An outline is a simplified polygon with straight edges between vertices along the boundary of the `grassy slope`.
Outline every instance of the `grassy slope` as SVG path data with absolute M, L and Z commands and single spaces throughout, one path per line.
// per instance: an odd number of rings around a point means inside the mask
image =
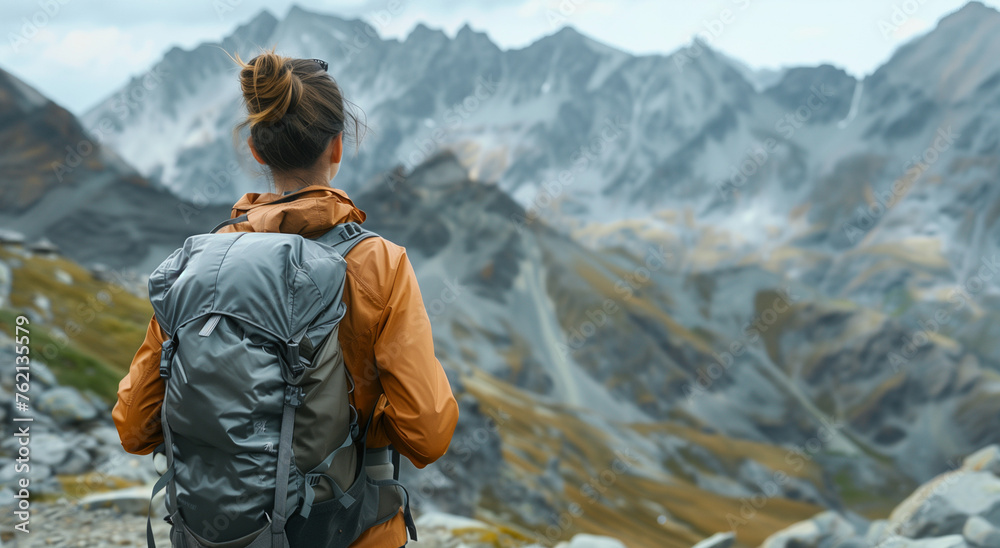
M 0 309 L 0 328 L 12 335 L 14 331 L 14 317 L 28 310 L 42 311 L 35 301 L 40 294 L 49 300 L 52 316 L 42 324 L 35 322 L 31 327 L 31 344 L 33 356 L 50 367 L 61 383 L 92 391 L 108 402 L 114 401 L 118 383 L 127 371 L 133 356 L 143 339 L 152 310 L 147 300 L 131 294 L 118 284 L 95 279 L 87 270 L 64 258 L 23 255 L 12 249 L 0 246 L 0 260 L 13 265 L 12 308 Z M 72 277 L 72 282 L 67 284 L 60 280 L 57 270 Z
M 823 509 L 813 505 L 776 497 L 768 499 L 760 508 L 747 508 L 744 501 L 705 491 L 683 478 L 641 466 L 639 458 L 625 470 L 614 473 L 618 456 L 631 450 L 580 418 L 575 411 L 537 403 L 537 399 L 514 387 L 477 373 L 462 379 L 462 384 L 480 402 L 481 408 L 499 424 L 504 459 L 524 481 L 531 483 L 542 473 L 551 457 L 558 455 L 560 473 L 564 480 L 564 490 L 555 496 L 567 504 L 577 503 L 584 512 L 559 531 L 563 540 L 581 532 L 616 537 L 633 547 L 686 548 L 714 532 L 731 530 L 730 518 L 735 522 L 738 541 L 743 546 L 757 546 L 771 533 L 816 514 Z M 787 449 L 703 434 L 686 428 L 659 424 L 655 425 L 621 425 L 645 436 L 655 432 L 667 432 L 714 452 L 728 444 L 737 444 L 733 464 L 750 457 L 767 466 L 781 462 Z M 503 510 L 504 501 L 487 501 L 478 518 L 514 528 L 529 529 L 527 524 L 503 523 L 503 519 L 516 520 Z M 804 477 L 818 477 L 820 471 L 810 464 L 801 471 Z M 598 498 L 586 486 L 604 486 Z M 663 524 L 659 519 L 661 515 L 668 516 Z

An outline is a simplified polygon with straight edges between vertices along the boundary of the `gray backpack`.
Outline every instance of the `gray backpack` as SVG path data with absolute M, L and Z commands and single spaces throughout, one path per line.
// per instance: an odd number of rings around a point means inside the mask
M 346 273 L 345 255 L 361 240 L 376 235 L 353 223 L 340 224 L 315 240 L 287 233 L 214 233 L 223 226 L 245 220 L 244 216 L 221 223 L 211 233 L 191 236 L 150 275 L 148 286 L 155 317 L 169 338 L 163 345 L 159 372 L 166 385 L 161 418 L 167 469 L 154 488 L 153 495 L 164 489 L 173 546 L 187 548 L 234 548 L 347 547 L 364 531 L 395 516 L 402 506 L 410 538 L 417 539 L 405 490 L 398 481 L 398 453 L 389 449 L 365 450 L 368 424 L 362 430 L 348 396 L 354 388 L 340 349 L 337 328 L 347 309 L 342 297 Z M 147 545 L 155 547 L 151 525 L 147 524 Z

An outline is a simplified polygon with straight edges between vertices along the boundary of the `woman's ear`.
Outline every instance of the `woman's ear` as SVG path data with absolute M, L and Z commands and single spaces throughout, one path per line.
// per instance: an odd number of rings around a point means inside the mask
M 332 181 L 337 174 L 338 174 L 343 153 L 343 145 L 342 132 L 334 138 L 328 146 L 327 152 L 330 162 L 327 174 L 327 181 Z
M 259 153 L 254 146 L 253 142 L 252 137 L 248 137 L 247 142 L 249 148 L 253 156 L 257 162 L 263 165 L 266 165 L 266 163 L 261 157 Z
M 339 164 L 341 162 L 343 154 L 343 133 L 339 133 L 331 142 L 332 149 L 330 156 L 331 163 L 335 164 Z

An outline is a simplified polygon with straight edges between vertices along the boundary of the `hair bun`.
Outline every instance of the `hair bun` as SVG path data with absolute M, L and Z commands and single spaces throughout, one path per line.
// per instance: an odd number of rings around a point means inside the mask
M 271 49 L 246 62 L 230 55 L 239 68 L 238 74 L 243 96 L 243 105 L 247 110 L 247 117 L 233 128 L 234 146 L 240 151 L 242 139 L 253 149 L 254 157 L 268 168 L 272 174 L 313 169 L 333 140 L 350 133 L 356 144 L 360 138 L 362 125 L 354 111 L 354 105 L 345 100 L 342 91 L 334 79 L 327 71 L 326 61 L 285 57 L 277 54 Z M 242 131 L 249 127 L 249 136 L 244 136 Z
M 279 122 L 297 101 L 302 92 L 302 82 L 293 72 L 291 65 L 291 58 L 278 55 L 272 51 L 261 54 L 244 63 L 237 54 L 235 60 L 240 66 L 240 82 L 244 100 L 249 114 L 247 121 L 251 127 L 261 123 L 270 124 Z

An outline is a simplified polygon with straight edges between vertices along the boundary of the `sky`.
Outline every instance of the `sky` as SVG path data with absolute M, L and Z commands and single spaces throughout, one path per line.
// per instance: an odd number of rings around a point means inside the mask
M 0 68 L 9 71 L 76 114 L 81 114 L 125 84 L 131 76 L 143 73 L 175 45 L 188 50 L 203 42 L 216 42 L 266 8 L 280 18 L 294 2 L 308 10 L 364 19 L 377 28 L 383 37 L 403 39 L 417 23 L 444 30 L 451 37 L 465 24 L 485 33 L 502 48 L 522 48 L 568 24 L 599 41 L 635 54 L 669 54 L 699 37 L 713 47 L 755 68 L 775 69 L 783 67 L 831 63 L 858 77 L 869 74 L 887 60 L 899 45 L 930 30 L 942 16 L 961 8 L 967 0 L 465 0 L 266 0 L 174 0 L 165 2 L 56 0 L 10 0 L 0 5 Z M 985 4 L 1000 9 L 1000 0 L 984 0 Z

